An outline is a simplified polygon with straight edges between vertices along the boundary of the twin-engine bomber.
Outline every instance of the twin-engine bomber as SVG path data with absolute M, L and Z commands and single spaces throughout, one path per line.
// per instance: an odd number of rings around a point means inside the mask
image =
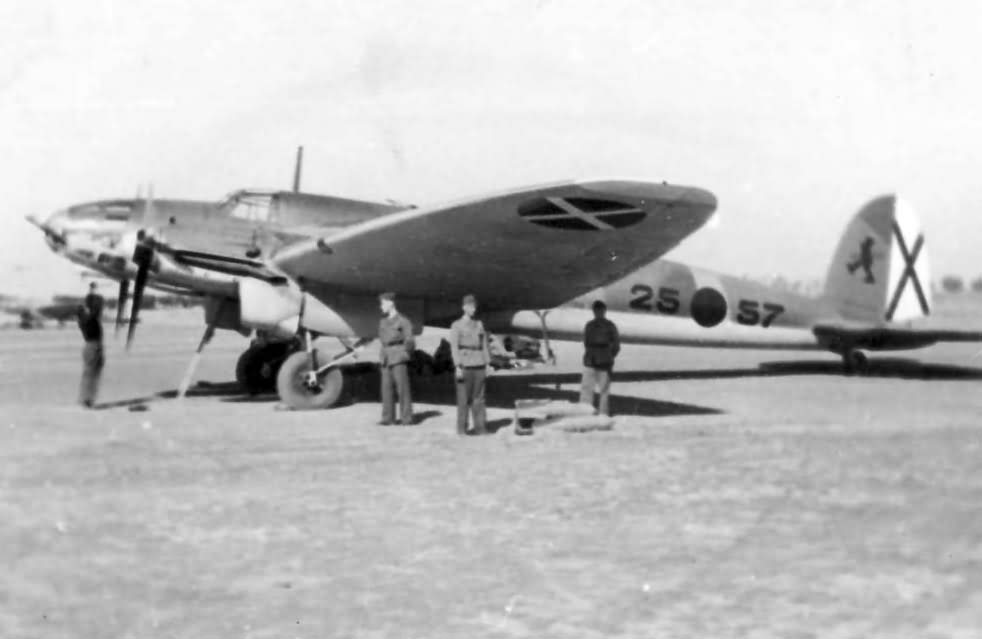
M 431 206 L 372 202 L 299 192 L 300 154 L 292 191 L 239 190 L 218 202 L 139 198 L 103 200 L 69 207 L 36 224 L 55 253 L 119 282 L 117 329 L 128 322 L 127 348 L 132 340 L 145 287 L 204 297 L 205 331 L 178 392 L 185 394 L 202 350 L 218 328 L 253 336 L 237 363 L 236 378 L 249 393 L 276 388 L 284 403 L 296 409 L 333 407 L 344 394 L 347 372 L 378 332 L 378 292 L 393 290 L 399 294 L 399 306 L 420 332 L 424 326 L 447 327 L 457 317 L 462 295 L 477 295 L 488 330 L 560 339 L 580 340 L 592 300 L 604 299 L 625 343 L 789 349 L 819 349 L 841 354 L 846 371 L 862 371 L 867 361 L 863 351 L 919 348 L 941 341 L 980 341 L 982 333 L 931 329 L 918 324 L 931 310 L 928 262 L 920 222 L 909 205 L 895 195 L 879 196 L 863 206 L 850 222 L 830 263 L 822 296 L 810 298 L 661 258 L 706 223 L 717 210 L 716 196 L 703 188 L 625 179 L 573 180 L 523 188 Z M 318 337 L 337 337 L 342 348 L 327 358 L 314 345 Z M 132 317 L 123 321 L 132 282 Z

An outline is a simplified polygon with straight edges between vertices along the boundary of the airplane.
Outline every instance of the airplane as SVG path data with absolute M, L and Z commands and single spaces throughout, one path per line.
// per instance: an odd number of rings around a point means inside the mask
M 129 279 L 135 282 L 135 300 L 146 286 L 203 296 L 207 326 L 179 389 L 183 396 L 203 349 L 218 328 L 256 335 L 236 365 L 237 379 L 251 392 L 274 383 L 284 404 L 300 409 L 333 407 L 342 397 L 348 376 L 365 347 L 375 339 L 378 325 L 377 293 L 392 289 L 400 294 L 399 308 L 421 331 L 423 326 L 446 327 L 459 315 L 459 298 L 469 292 L 481 299 L 483 320 L 490 331 L 542 336 L 549 350 L 549 338 L 579 340 L 590 313 L 583 306 L 594 299 L 604 299 L 625 343 L 826 350 L 841 354 L 846 371 L 861 370 L 867 361 L 863 351 L 915 348 L 941 341 L 978 341 L 980 333 L 935 330 L 911 324 L 931 311 L 924 241 L 916 214 L 897 196 L 876 197 L 853 218 L 834 257 L 822 297 L 812 299 L 661 259 L 716 212 L 717 199 L 709 190 L 660 182 L 620 179 L 573 180 L 523 188 L 426 207 L 355 200 L 299 192 L 302 146 L 297 158 L 293 191 L 239 190 L 219 202 L 144 199 L 102 201 L 68 207 L 38 225 L 52 249 L 71 260 L 120 280 L 120 301 L 125 301 Z M 317 352 L 316 338 L 338 337 L 343 351 L 326 359 Z
M 52 320 L 57 322 L 59 327 L 63 327 L 66 322 L 74 321 L 76 317 L 78 306 L 82 301 L 82 297 L 56 296 L 50 303 L 39 303 L 17 297 L 0 294 L 0 311 L 6 314 L 18 316 L 17 327 L 24 329 L 30 329 L 43 328 L 46 320 Z

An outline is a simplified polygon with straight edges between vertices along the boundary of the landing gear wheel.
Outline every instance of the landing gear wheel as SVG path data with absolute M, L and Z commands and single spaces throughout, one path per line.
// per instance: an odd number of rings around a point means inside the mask
M 345 376 L 340 368 L 333 368 L 317 378 L 317 384 L 312 386 L 308 379 L 312 369 L 309 355 L 305 352 L 296 352 L 289 356 L 280 368 L 277 377 L 277 389 L 283 403 L 295 410 L 309 410 L 329 408 L 337 404 L 342 396 L 345 384 Z
M 847 375 L 856 375 L 854 374 L 865 375 L 868 371 L 868 361 L 867 357 L 863 352 L 856 350 L 849 350 L 842 354 L 844 369 Z
M 290 351 L 290 345 L 283 343 L 273 343 L 260 346 L 252 346 L 242 353 L 236 364 L 236 379 L 242 388 L 251 395 L 275 391 L 277 376 L 280 367 Z

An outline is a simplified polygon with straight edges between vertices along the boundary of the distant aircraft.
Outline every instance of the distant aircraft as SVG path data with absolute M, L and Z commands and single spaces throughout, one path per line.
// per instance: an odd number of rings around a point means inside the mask
M 206 330 L 179 389 L 185 392 L 201 352 L 217 328 L 256 335 L 235 368 L 237 378 L 247 390 L 260 390 L 274 379 L 282 401 L 295 408 L 331 407 L 343 396 L 346 370 L 377 335 L 379 291 L 397 290 L 400 308 L 418 326 L 446 327 L 459 313 L 459 300 L 466 292 L 477 295 L 489 330 L 556 338 L 579 340 L 589 311 L 574 307 L 598 297 L 605 299 L 626 343 L 826 349 L 841 354 L 848 369 L 863 367 L 863 349 L 914 348 L 947 339 L 980 339 L 980 334 L 921 330 L 903 323 L 929 313 L 926 260 L 917 218 L 893 196 L 875 199 L 855 217 L 836 253 L 823 298 L 811 299 L 659 259 L 704 224 L 716 210 L 716 198 L 706 189 L 632 180 L 569 181 L 530 187 L 428 207 L 360 201 L 299 192 L 300 150 L 292 191 L 238 190 L 220 202 L 144 199 L 103 201 L 69 207 L 38 223 L 52 249 L 70 259 L 121 281 L 120 302 L 125 301 L 131 279 L 137 301 L 146 286 L 204 296 Z M 313 345 L 319 335 L 339 338 L 342 352 L 324 359 Z
M 50 303 L 39 303 L 15 297 L 0 295 L 0 311 L 7 314 L 17 316 L 17 327 L 24 329 L 31 329 L 42 328 L 47 320 L 56 321 L 60 327 L 75 319 L 78 306 L 82 301 L 82 297 L 70 298 L 66 296 L 58 296 Z

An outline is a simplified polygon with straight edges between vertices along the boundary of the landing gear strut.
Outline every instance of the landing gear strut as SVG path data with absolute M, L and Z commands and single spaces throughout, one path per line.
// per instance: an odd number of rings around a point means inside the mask
M 543 311 L 536 311 L 540 321 L 542 330 L 542 337 L 546 353 L 546 360 L 548 364 L 554 367 L 556 364 L 557 359 L 549 341 L 548 329 L 546 321 L 546 317 L 549 311 L 545 310 Z M 553 388 L 559 392 L 561 384 L 560 386 L 559 378 L 557 377 Z
M 341 401 L 347 386 L 344 366 L 357 360 L 360 353 L 373 338 L 361 339 L 352 344 L 342 341 L 345 351 L 322 364 L 317 351 L 312 344 L 312 338 L 307 334 L 305 350 L 296 352 L 286 358 L 279 370 L 276 380 L 276 387 L 284 404 L 295 410 L 307 410 L 329 408 Z

